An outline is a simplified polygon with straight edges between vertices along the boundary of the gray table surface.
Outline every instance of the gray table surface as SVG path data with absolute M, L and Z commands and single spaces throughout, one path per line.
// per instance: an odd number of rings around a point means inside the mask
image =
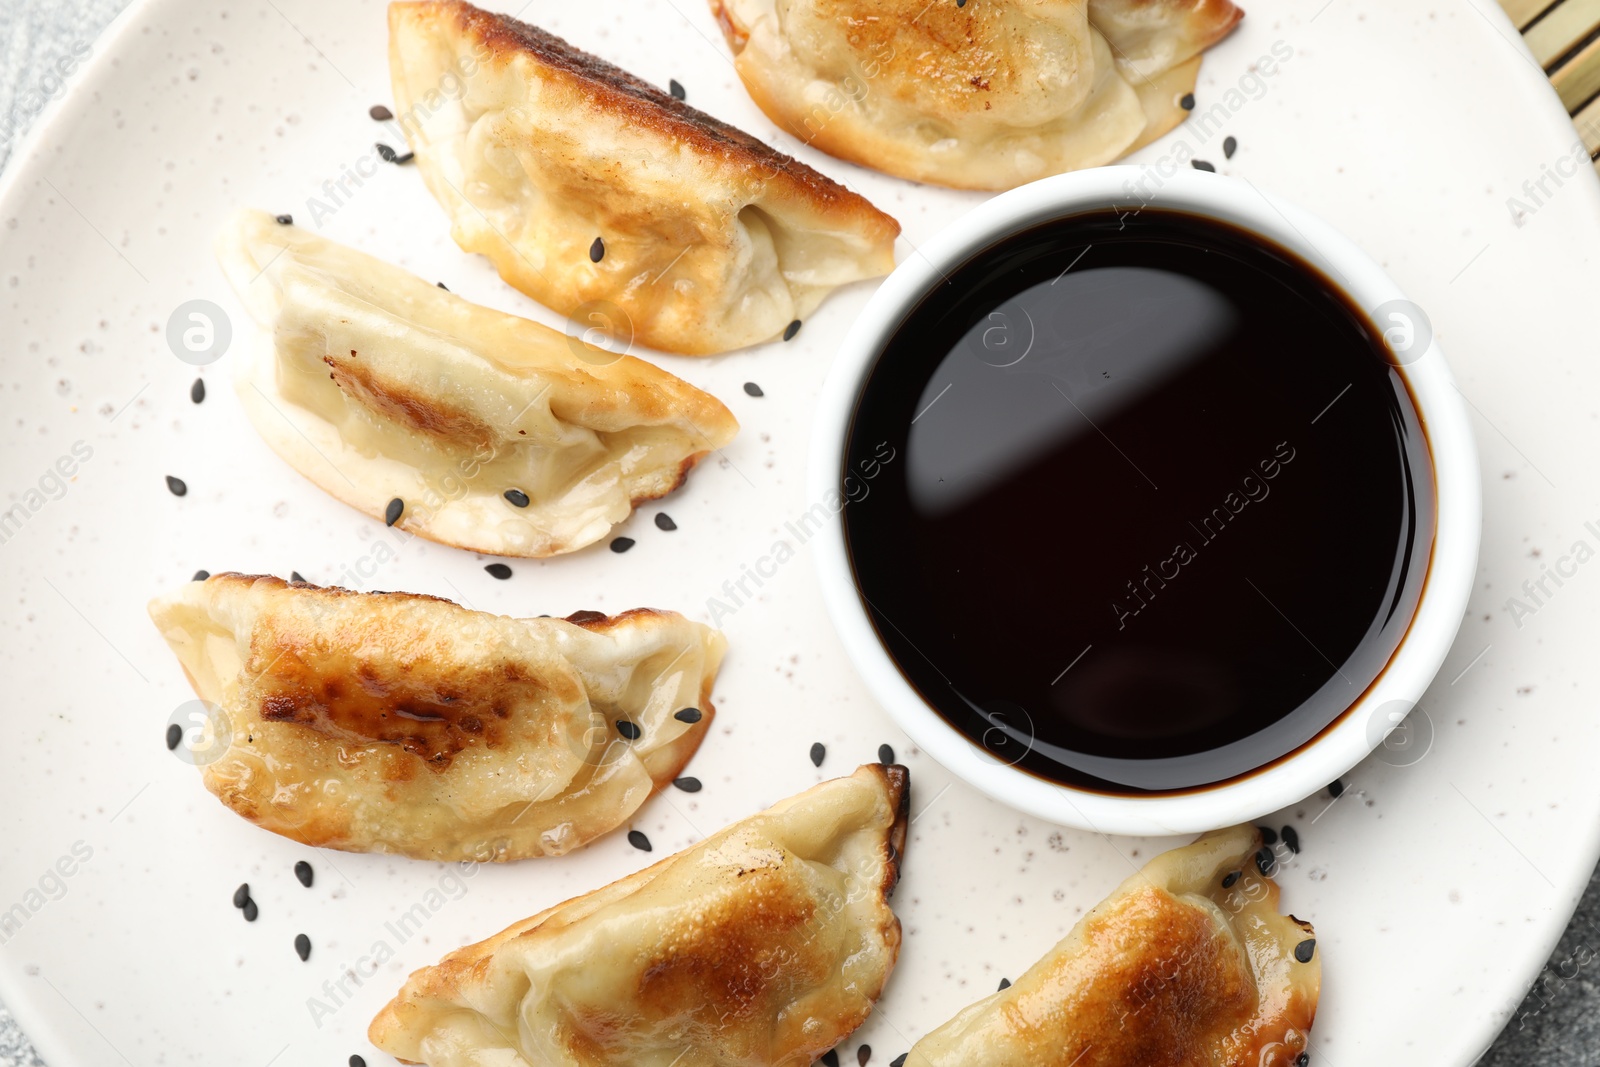
M 1563 1067 L 1600 1067 L 1600 876 L 1597 872 L 1560 944 L 1509 1025 L 1479 1063 L 1483 1067 L 1521 1067 L 1529 1063 L 1559 1064 Z M 39 110 L 62 89 L 47 70 L 59 57 L 71 53 L 74 42 L 92 41 L 126 4 L 126 0 L 0 0 L 0 139 L 0 170 L 4 170 Z M 27 1037 L 6 1008 L 0 1004 L 0 1067 L 46 1067 Z

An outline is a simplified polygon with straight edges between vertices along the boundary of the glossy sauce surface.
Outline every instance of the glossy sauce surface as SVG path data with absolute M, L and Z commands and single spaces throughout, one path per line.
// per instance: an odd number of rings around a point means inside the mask
M 1058 782 L 1116 793 L 1184 790 L 1240 776 L 1290 753 L 1333 722 L 1379 675 L 1408 628 L 1426 575 L 1435 519 L 1427 440 L 1405 383 L 1372 323 L 1311 265 L 1259 237 L 1197 216 L 1149 211 L 1082 215 L 1012 236 L 956 268 L 907 316 L 885 347 L 860 396 L 846 452 L 844 524 L 851 561 L 867 612 L 901 670 L 927 702 L 992 758 Z

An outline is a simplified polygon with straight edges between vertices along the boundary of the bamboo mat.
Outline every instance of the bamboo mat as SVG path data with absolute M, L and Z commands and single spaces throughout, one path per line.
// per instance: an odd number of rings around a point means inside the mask
M 1521 32 L 1527 45 L 1548 76 L 1575 124 L 1593 161 L 1600 155 L 1600 0 L 1500 0 L 1501 5 Z

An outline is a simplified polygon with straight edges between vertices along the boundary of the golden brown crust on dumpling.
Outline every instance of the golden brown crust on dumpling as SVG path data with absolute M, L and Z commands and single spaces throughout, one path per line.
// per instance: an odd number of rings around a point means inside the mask
M 839 285 L 889 272 L 899 224 L 860 197 L 794 159 L 535 26 L 455 0 L 419 0 L 390 6 L 390 61 L 398 112 L 429 188 L 451 216 L 457 244 L 488 256 L 507 282 L 566 315 L 604 303 L 601 327 L 664 350 L 696 355 L 724 351 L 776 337 Z M 467 90 L 450 96 L 438 88 L 463 81 Z M 597 237 L 604 248 L 599 260 L 589 253 Z
M 1180 120 L 1175 102 L 1194 85 L 1189 59 L 1227 33 L 1243 14 L 1227 0 L 999 0 L 961 5 L 916 0 L 709 0 L 735 58 L 736 69 L 758 107 L 794 135 L 831 154 L 905 178 L 962 188 L 1004 189 L 1058 172 L 1106 163 L 1165 132 Z
M 549 1067 L 667 1066 L 694 1067 L 805 1067 L 866 1020 L 899 954 L 900 927 L 887 902 L 903 849 L 908 807 L 908 777 L 904 767 L 871 765 L 795 796 L 616 883 L 557 905 L 413 974 L 368 1030 L 372 1043 L 407 1062 L 453 1067 L 492 1062 L 545 1064 Z
M 1320 962 L 1310 924 L 1277 913 L 1278 886 L 1256 868 L 1260 834 L 1247 825 L 1206 835 L 1192 845 L 1161 854 L 1083 918 L 1059 945 L 1010 986 L 968 1007 L 913 1046 L 905 1067 L 1005 1067 L 1022 1062 L 1042 1067 L 1146 1067 L 1169 1064 L 1187 1067 L 1291 1067 L 1307 1048 L 1320 990 Z
M 151 613 L 200 697 L 220 708 L 226 749 L 202 767 L 204 783 L 225 805 L 264 828 L 310 845 L 446 860 L 505 860 L 567 852 L 623 824 L 651 794 L 677 777 L 708 729 L 715 712 L 708 697 L 724 647 L 721 635 L 673 613 L 641 608 L 612 617 L 590 612 L 577 621 L 505 618 L 467 610 L 441 598 L 405 593 L 361 593 L 228 572 L 151 602 Z M 673 715 L 691 705 L 703 713 L 693 724 Z M 617 723 L 633 723 L 630 739 Z

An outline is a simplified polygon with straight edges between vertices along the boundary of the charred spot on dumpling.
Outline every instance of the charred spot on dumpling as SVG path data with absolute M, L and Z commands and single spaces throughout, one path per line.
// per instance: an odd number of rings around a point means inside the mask
M 609 616 L 602 612 L 584 609 L 573 613 L 565 617 L 565 621 L 578 625 L 582 625 L 605 622 L 609 620 Z
M 437 439 L 439 443 L 468 449 L 475 455 L 493 455 L 496 451 L 496 432 L 473 414 L 444 402 L 436 395 L 412 389 L 386 376 L 374 366 L 325 356 L 323 361 L 331 368 L 333 380 L 340 388 L 381 416 L 410 429 Z

